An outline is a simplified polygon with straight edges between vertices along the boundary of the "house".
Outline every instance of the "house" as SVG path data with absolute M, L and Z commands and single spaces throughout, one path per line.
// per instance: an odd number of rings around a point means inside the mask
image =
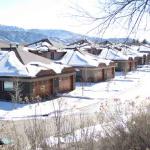
M 137 65 L 143 65 L 148 63 L 148 53 L 141 53 L 138 51 L 127 45 L 122 44 L 117 47 L 120 47 L 120 51 L 125 55 L 131 56 L 132 57 L 137 61 Z
M 140 45 L 141 46 L 137 45 L 131 45 L 131 48 L 136 51 L 142 54 L 143 54 L 144 60 L 144 64 L 148 64 L 150 61 L 150 45 L 144 44 Z
M 24 50 L 27 51 L 31 52 L 38 55 L 42 56 L 49 59 L 57 60 L 61 58 L 61 57 L 66 53 L 61 50 L 66 47 L 64 46 L 66 45 L 61 44 L 63 43 L 52 41 L 54 40 L 45 39 L 41 39 L 43 40 L 36 41 L 36 42 L 25 45 Z
M 112 61 L 104 60 L 97 58 L 102 62 L 97 62 L 99 61 L 94 58 L 92 57 L 97 57 L 93 55 L 91 58 L 87 57 L 87 54 L 90 55 L 89 53 L 88 53 L 85 54 L 82 50 L 82 52 L 76 48 L 80 46 L 80 50 L 83 45 L 88 47 L 89 43 L 87 40 L 80 40 L 66 47 L 66 49 L 59 49 L 55 48 L 55 50 L 51 48 L 46 44 L 48 47 L 46 51 L 48 52 L 44 53 L 46 52 L 41 52 L 42 50 L 41 45 L 44 46 L 44 43 L 40 44 L 40 46 L 38 46 L 38 50 L 43 54 L 41 56 L 48 58 L 58 63 L 69 65 L 75 68 L 76 70 L 77 77 L 77 81 L 84 81 L 95 82 L 102 81 L 113 78 L 114 76 L 115 65 Z M 77 57 L 76 63 L 72 64 L 71 62 L 74 58 L 75 57 Z M 88 63 L 91 59 L 96 65 L 92 63 L 90 67 Z M 110 63 L 111 64 L 105 65 L 106 61 Z M 42 39 L 42 42 L 47 42 L 48 44 L 48 41 L 43 41 Z M 73 58 L 72 56 L 71 52 L 72 53 L 73 53 Z M 85 64 L 84 61 L 86 61 L 86 63 Z M 94 72 L 91 70 L 95 70 Z M 88 77 L 86 77 L 87 75 L 88 73 Z M 53 58 L 52 56 L 53 53 Z M 83 65 L 84 62 L 84 67 Z M 83 57 L 84 59 L 82 59 Z M 85 58 L 86 60 L 84 60 Z M 96 72 L 97 70 L 97 74 Z M 94 73 L 95 71 L 95 75 Z M 38 43 L 39 45 L 39 42 Z M 32 45 L 33 47 L 33 44 Z M 97 66 L 98 65 L 100 66 Z
M 95 55 L 100 57 L 98 58 L 101 58 L 111 60 L 115 62 L 116 62 L 116 70 L 119 71 L 131 71 L 136 69 L 137 65 L 137 58 L 140 58 L 137 55 L 139 54 L 134 55 L 128 55 L 124 53 L 125 54 L 121 54 L 122 52 L 122 48 L 120 47 L 115 46 L 111 43 L 108 42 L 104 45 L 102 45 L 90 42 L 86 40 L 81 40 L 69 45 L 70 46 L 78 47 L 81 49 L 79 50 L 85 51 L 89 53 Z M 108 55 L 108 53 L 110 52 L 111 57 L 110 58 L 106 58 L 108 57 L 104 55 Z M 114 56 L 116 55 L 120 56 L 118 57 Z M 141 55 L 141 54 L 138 55 L 142 56 Z M 126 57 L 125 55 L 126 55 L 128 56 Z M 106 51 L 110 51 L 108 52 Z M 119 51 L 121 52 L 118 52 Z
M 115 64 L 111 61 L 103 59 L 101 59 L 95 56 L 91 55 L 86 52 L 81 51 L 78 49 L 73 49 L 71 50 L 67 50 L 65 55 L 59 60 L 57 62 L 62 64 L 69 65 L 75 68 L 76 72 L 76 78 L 78 82 L 97 82 L 104 81 L 110 79 L 114 77 L 115 69 Z
M 17 100 L 24 101 L 34 101 L 42 99 L 48 99 L 56 95 L 59 93 L 67 92 L 73 90 L 75 87 L 75 71 L 72 67 L 64 65 L 62 65 L 54 63 L 48 59 L 45 58 L 34 54 L 33 53 L 22 50 L 22 48 L 11 47 L 11 48 L 7 49 L 7 48 L 0 51 L 0 99 L 8 100 L 8 101 L 12 100 L 17 97 Z
M 80 48 L 85 46 L 92 45 L 92 42 L 87 40 L 88 39 L 80 39 L 67 45 L 68 48 Z
M 77 48 L 81 50 L 83 50 L 95 55 L 96 55 L 100 54 L 101 50 L 102 49 L 99 49 L 98 45 L 99 47 L 99 45 L 95 43 L 85 39 L 80 39 L 82 40 L 79 40 L 68 45 L 67 45 L 66 49 L 70 49 Z
M 111 47 L 106 47 L 104 48 L 103 46 L 101 53 L 97 56 L 100 58 L 101 58 L 114 61 L 116 64 L 116 71 L 125 71 L 125 72 L 134 70 L 135 68 L 135 63 L 132 57 L 127 56 L 122 53 L 119 51 Z

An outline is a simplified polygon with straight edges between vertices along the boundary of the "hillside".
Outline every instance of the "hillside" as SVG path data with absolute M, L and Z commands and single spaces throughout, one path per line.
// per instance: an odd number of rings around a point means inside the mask
M 14 26 L 12 26 L 0 25 L 0 39 L 3 40 L 11 42 L 22 43 L 31 43 L 35 41 L 40 40 L 44 38 L 47 38 L 52 39 L 56 41 L 60 41 L 66 44 L 85 38 L 90 40 L 93 41 L 101 42 L 102 41 L 108 40 L 111 42 L 123 42 L 128 40 L 125 38 L 118 38 L 102 39 L 98 37 L 91 37 L 79 34 L 64 30 L 60 30 L 56 29 L 57 30 L 51 29 L 25 29 Z M 127 39 L 131 42 L 133 40 L 131 39 Z

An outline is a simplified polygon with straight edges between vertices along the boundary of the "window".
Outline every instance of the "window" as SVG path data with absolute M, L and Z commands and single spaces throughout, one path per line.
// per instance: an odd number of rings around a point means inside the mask
M 118 63 L 115 63 L 115 67 L 119 67 Z
M 4 91 L 13 91 L 13 82 L 7 81 L 5 81 L 4 84 Z

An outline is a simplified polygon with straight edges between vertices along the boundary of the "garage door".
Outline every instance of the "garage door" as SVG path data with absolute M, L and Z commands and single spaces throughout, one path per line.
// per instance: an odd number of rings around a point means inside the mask
M 73 76 L 68 76 L 70 77 L 61 77 L 59 81 L 59 92 L 64 92 L 69 91 L 73 89 Z

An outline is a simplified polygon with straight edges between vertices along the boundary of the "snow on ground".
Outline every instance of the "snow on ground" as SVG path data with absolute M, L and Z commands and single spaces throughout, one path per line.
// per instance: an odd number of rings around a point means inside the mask
M 108 134 L 111 135 L 111 133 L 115 126 L 119 125 L 112 122 L 108 122 L 110 123 L 104 123 L 93 125 L 95 126 L 90 126 L 78 129 L 59 137 L 61 139 L 59 139 L 61 144 L 74 143 L 81 141 L 90 141 L 91 138 L 94 141 L 100 141 L 98 140 L 102 137 L 106 137 Z M 47 143 L 46 144 L 50 146 L 57 145 L 59 141 L 58 142 L 58 137 L 56 136 L 51 136 L 47 138 L 42 141 Z M 121 125 L 125 125 L 124 123 Z
M 44 115 L 48 115 L 49 117 L 54 115 L 56 110 L 58 109 L 60 103 L 62 113 L 66 114 L 91 113 L 99 112 L 103 111 L 108 113 L 109 112 L 113 113 L 117 111 L 122 112 L 121 116 L 123 117 L 132 113 L 136 112 L 139 107 L 145 107 L 150 104 L 150 94 L 149 90 L 150 80 L 150 68 L 149 64 L 144 66 L 140 66 L 136 71 L 130 72 L 125 76 L 123 73 L 116 73 L 116 77 L 110 81 L 97 83 L 76 83 L 76 89 L 73 91 L 62 95 L 58 98 L 54 100 L 32 104 L 18 104 L 6 102 L 0 102 L 0 119 L 22 119 L 37 116 Z
M 105 136 L 101 133 L 104 132 L 103 127 L 102 129 L 102 125 L 98 125 L 100 124 L 97 125 L 88 127 L 84 127 L 86 128 L 76 130 L 72 133 L 68 134 L 64 137 L 60 137 L 61 144 L 62 143 L 70 143 L 82 141 L 86 139 L 88 139 L 93 138 L 91 139 L 97 141 L 100 136 Z M 58 144 L 58 137 L 50 136 L 52 137 L 50 137 L 45 140 L 47 144 L 51 146 L 51 145 L 55 145 Z

